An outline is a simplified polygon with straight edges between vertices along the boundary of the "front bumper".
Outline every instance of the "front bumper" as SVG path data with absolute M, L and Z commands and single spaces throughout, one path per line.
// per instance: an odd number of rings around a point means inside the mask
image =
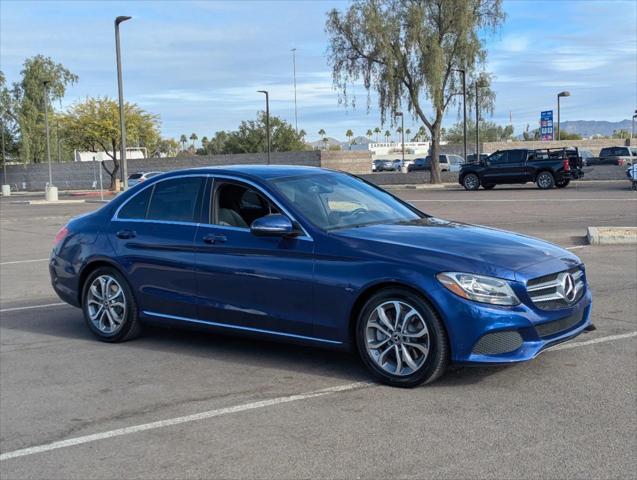
M 591 323 L 591 313 L 592 297 L 588 288 L 580 300 L 572 307 L 556 310 L 541 310 L 523 303 L 514 307 L 500 307 L 469 301 L 461 298 L 441 287 L 435 294 L 435 301 L 443 315 L 449 336 L 453 362 L 460 364 L 505 364 L 530 360 L 549 347 L 569 340 L 581 334 Z

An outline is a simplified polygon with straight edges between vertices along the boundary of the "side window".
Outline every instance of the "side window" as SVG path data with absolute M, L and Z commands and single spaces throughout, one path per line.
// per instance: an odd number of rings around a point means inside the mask
M 489 157 L 489 164 L 494 165 L 498 165 L 503 164 L 507 162 L 507 152 L 496 152 Z
M 512 164 L 517 163 L 524 163 L 525 159 L 525 154 L 527 153 L 523 150 L 513 150 L 508 152 L 507 161 L 506 163 Z
M 117 217 L 120 219 L 136 219 L 140 220 L 145 219 L 148 208 L 148 204 L 154 187 L 152 186 L 146 188 L 129 200 L 119 212 Z
M 600 152 L 599 156 L 602 157 L 610 156 L 611 152 L 611 149 L 607 148 L 602 148 Z
M 616 147 L 615 150 L 614 155 L 619 156 L 630 156 L 630 154 L 627 147 Z
M 194 222 L 196 217 L 196 208 L 201 190 L 204 182 L 202 177 L 184 177 L 163 181 L 156 184 L 153 193 L 148 210 L 147 219 L 151 220 L 166 221 Z
M 257 219 L 270 214 L 275 214 L 280 212 L 275 205 L 254 189 L 246 185 L 228 182 L 222 183 L 216 187 L 214 198 L 215 207 L 212 210 L 216 218 L 213 217 L 212 224 L 242 228 L 248 228 Z

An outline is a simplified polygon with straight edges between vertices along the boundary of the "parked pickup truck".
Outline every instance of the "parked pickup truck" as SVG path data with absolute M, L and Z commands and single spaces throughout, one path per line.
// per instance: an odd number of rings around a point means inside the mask
M 477 163 L 463 165 L 459 174 L 459 182 L 466 190 L 476 190 L 481 186 L 485 189 L 492 189 L 498 184 L 521 184 L 534 181 L 540 189 L 563 188 L 569 184 L 570 180 L 583 177 L 581 157 L 577 148 L 555 148 L 553 149 L 521 149 L 499 150 Z
M 587 159 L 587 165 L 611 165 L 628 166 L 637 163 L 637 147 L 616 146 L 614 147 L 605 147 L 601 149 L 599 156 Z

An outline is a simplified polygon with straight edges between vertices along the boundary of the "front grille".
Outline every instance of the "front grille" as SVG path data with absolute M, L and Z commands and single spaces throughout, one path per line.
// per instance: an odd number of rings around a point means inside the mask
M 535 327 L 540 337 L 543 338 L 557 334 L 567 330 L 580 323 L 583 317 L 580 312 L 567 317 L 559 320 L 553 321 L 538 325 Z
M 516 331 L 508 330 L 510 331 L 504 331 L 489 333 L 485 334 L 475 345 L 472 353 L 484 355 L 490 355 L 508 353 L 517 350 L 522 345 L 523 340 L 520 334 Z
M 566 271 L 559 272 L 529 280 L 527 283 L 527 291 L 534 304 L 539 308 L 545 310 L 554 310 L 570 306 L 578 302 L 582 297 L 585 291 L 585 280 L 583 271 L 579 266 Z M 565 277 L 570 274 L 570 280 Z M 572 284 L 568 284 L 572 279 Z

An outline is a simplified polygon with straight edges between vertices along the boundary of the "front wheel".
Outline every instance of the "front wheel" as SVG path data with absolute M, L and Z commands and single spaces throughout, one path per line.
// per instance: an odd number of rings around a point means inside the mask
M 463 179 L 463 185 L 466 190 L 476 190 L 478 189 L 480 185 L 480 181 L 477 175 L 472 173 L 466 175 Z
M 536 181 L 538 188 L 543 189 L 552 189 L 555 185 L 555 181 L 553 175 L 549 172 L 542 172 L 537 176 Z
M 570 181 L 570 179 L 566 179 L 558 182 L 556 182 L 555 186 L 558 188 L 564 188 L 569 185 Z
M 359 314 L 356 327 L 356 342 L 358 351 L 363 362 L 373 375 L 386 384 L 399 387 L 414 387 L 421 384 L 433 382 L 442 375 L 449 361 L 449 351 L 447 335 L 438 315 L 421 297 L 409 291 L 398 288 L 389 288 L 380 291 L 369 299 Z
M 142 329 L 138 318 L 136 303 L 126 279 L 116 270 L 110 267 L 101 267 L 92 272 L 88 277 L 83 288 L 82 307 L 86 323 L 91 331 L 102 341 L 114 343 L 128 340 L 137 336 Z

